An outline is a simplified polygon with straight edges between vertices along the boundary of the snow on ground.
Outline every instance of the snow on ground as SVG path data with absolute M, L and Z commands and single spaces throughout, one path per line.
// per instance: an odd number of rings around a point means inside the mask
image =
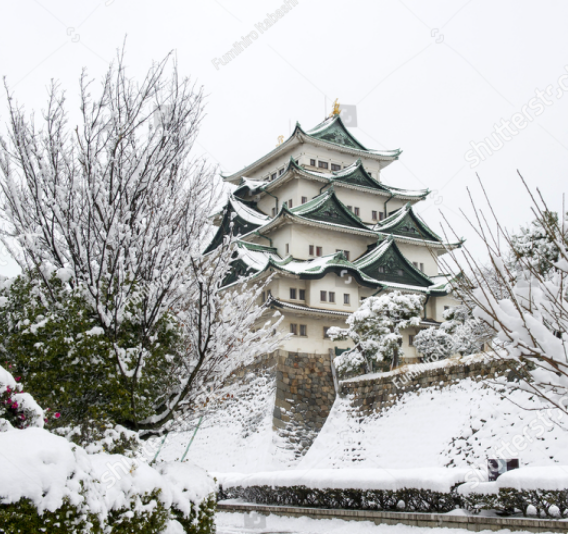
M 272 416 L 274 408 L 276 389 L 275 380 L 267 374 L 257 375 L 249 374 L 243 383 L 225 389 L 218 392 L 217 398 L 221 400 L 211 402 L 188 453 L 187 458 L 209 471 L 230 472 L 236 471 L 245 473 L 282 468 L 286 451 L 278 447 L 276 438 L 272 431 Z M 170 434 L 159 455 L 159 460 L 176 460 L 181 458 L 190 441 L 199 420 L 188 421 L 188 431 Z M 229 390 L 233 397 L 225 398 Z
M 407 468 L 484 465 L 486 458 L 498 457 L 519 458 L 522 465 L 539 465 L 568 464 L 568 432 L 559 428 L 558 422 L 563 422 L 558 412 L 538 412 L 524 410 L 509 400 L 502 398 L 496 389 L 468 379 L 443 389 L 429 388 L 407 394 L 393 407 L 379 415 L 360 418 L 350 406 L 347 398 L 337 400 L 327 421 L 310 450 L 299 464 L 297 469 L 354 468 Z M 522 392 L 516 392 L 511 397 L 516 403 L 529 408 L 539 407 L 539 401 Z
M 430 388 L 406 394 L 396 405 L 379 415 L 360 418 L 350 406 L 348 399 L 338 399 L 326 423 L 308 453 L 294 468 L 302 470 L 310 469 L 351 468 L 405 469 L 435 467 L 484 467 L 486 458 L 498 457 L 519 458 L 522 465 L 568 465 L 568 432 L 559 428 L 558 422 L 566 424 L 556 412 L 523 410 L 508 399 L 502 399 L 495 388 L 468 379 L 443 389 Z M 231 388 L 233 398 L 219 402 L 207 412 L 192 444 L 187 457 L 208 471 L 223 473 L 247 473 L 281 470 L 291 466 L 288 454 L 272 430 L 272 415 L 276 393 L 274 380 L 267 375 L 249 375 L 244 382 Z M 167 461 L 180 459 L 192 436 L 197 420 L 189 422 L 188 431 L 169 435 L 158 459 Z M 539 401 L 522 392 L 512 394 L 513 402 L 529 408 L 537 408 Z
M 367 521 L 345 521 L 337 519 L 325 519 L 317 520 L 306 518 L 279 517 L 274 515 L 264 516 L 240 513 L 230 513 L 220 512 L 216 514 L 217 534 L 258 534 L 268 532 L 294 534 L 417 534 L 426 532 L 430 534 L 464 534 L 464 529 L 444 528 L 425 528 L 402 525 L 377 525 Z M 508 530 L 495 531 L 503 534 L 511 532 Z

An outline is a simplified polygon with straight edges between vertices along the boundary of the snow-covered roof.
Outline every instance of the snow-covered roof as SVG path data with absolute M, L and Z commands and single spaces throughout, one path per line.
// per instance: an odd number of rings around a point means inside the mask
M 398 149 L 394 150 L 370 150 L 364 147 L 347 129 L 338 115 L 321 123 L 311 130 L 305 132 L 298 122 L 290 137 L 270 152 L 244 168 L 240 171 L 230 175 L 222 175 L 223 179 L 228 182 L 236 183 L 244 176 L 249 175 L 273 159 L 282 155 L 301 143 L 306 143 L 327 148 L 331 148 L 336 151 L 346 153 L 354 156 L 389 162 L 396 160 L 402 151 Z

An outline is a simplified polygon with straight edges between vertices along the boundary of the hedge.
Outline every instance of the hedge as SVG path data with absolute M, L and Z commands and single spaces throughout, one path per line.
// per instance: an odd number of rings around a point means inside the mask
M 197 510 L 193 507 L 189 517 L 185 517 L 181 511 L 174 508 L 167 509 L 158 498 L 159 490 L 150 494 L 136 495 L 130 500 L 130 506 L 111 511 L 102 523 L 95 514 L 86 515 L 66 499 L 61 507 L 54 511 L 45 511 L 40 515 L 32 502 L 28 499 L 22 499 L 16 503 L 0 504 L 0 534 L 25 534 L 45 532 L 51 534 L 101 534 L 109 532 L 113 534 L 158 534 L 164 531 L 169 520 L 177 520 L 182 526 L 186 534 L 214 534 L 215 530 L 214 518 L 216 509 L 216 500 L 213 495 L 201 503 Z M 134 510 L 140 508 L 140 501 L 144 508 L 142 512 Z
M 450 492 L 441 492 L 425 489 L 405 488 L 394 490 L 344 489 L 330 488 L 311 488 L 304 486 L 251 486 L 219 487 L 218 500 L 239 498 L 252 503 L 271 505 L 294 506 L 333 509 L 345 509 L 387 511 L 400 511 L 420 513 L 446 513 L 456 509 L 465 509 L 476 514 L 484 510 L 492 510 L 503 516 L 521 513 L 525 516 L 535 516 L 540 518 L 557 519 L 568 518 L 568 490 L 519 490 L 511 488 L 500 488 L 496 494 L 479 494 L 460 495 L 457 490 L 460 485 L 454 486 Z

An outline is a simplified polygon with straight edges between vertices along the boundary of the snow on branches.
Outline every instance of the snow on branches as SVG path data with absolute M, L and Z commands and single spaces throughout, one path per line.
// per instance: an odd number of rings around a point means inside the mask
M 450 252 L 451 262 L 446 265 L 465 274 L 458 279 L 457 291 L 475 317 L 482 321 L 494 334 L 494 345 L 519 363 L 516 375 L 517 386 L 535 394 L 547 404 L 552 405 L 568 413 L 568 298 L 567 290 L 568 276 L 568 236 L 562 216 L 562 222 L 556 213 L 551 211 L 540 194 L 536 198 L 520 176 L 531 198 L 535 220 L 517 235 L 511 235 L 502 226 L 487 196 L 486 198 L 493 220 L 490 224 L 474 203 L 475 219 L 469 223 L 486 245 L 490 268 L 482 266 L 476 256 L 466 250 L 462 258 Z
M 349 337 L 354 341 L 355 347 L 335 358 L 334 363 L 340 375 L 355 371 L 363 371 L 372 372 L 374 365 L 384 362 L 390 362 L 393 369 L 397 366 L 403 353 L 401 346 L 402 340 L 401 330 L 413 326 L 418 326 L 424 303 L 423 297 L 394 291 L 385 295 L 367 298 L 361 305 L 347 320 L 348 329 L 331 328 L 328 333 L 332 339 L 337 339 Z
M 15 101 L 8 87 L 9 117 L 8 137 L 0 139 L 0 216 L 6 224 L 0 235 L 24 271 L 42 279 L 42 302 L 52 302 L 46 308 L 59 306 L 54 280 L 80 295 L 85 305 L 96 317 L 96 333 L 112 349 L 99 354 L 116 373 L 129 405 L 120 423 L 132 429 L 155 429 L 173 417 L 173 413 L 191 398 L 190 393 L 221 372 L 216 366 L 222 363 L 226 369 L 274 345 L 267 327 L 250 333 L 251 326 L 266 311 L 255 306 L 258 289 L 250 284 L 230 293 L 221 288 L 235 253 L 231 238 L 216 254 L 205 257 L 202 253 L 212 230 L 209 216 L 219 197 L 215 174 L 205 161 L 191 154 L 203 115 L 204 93 L 187 79 L 179 79 L 175 63 L 170 71 L 171 55 L 153 65 L 140 83 L 127 76 L 123 51 L 107 73 L 99 90 L 84 72 L 80 81 L 80 126 L 72 127 L 68 122 L 64 92 L 53 83 L 40 127 Z

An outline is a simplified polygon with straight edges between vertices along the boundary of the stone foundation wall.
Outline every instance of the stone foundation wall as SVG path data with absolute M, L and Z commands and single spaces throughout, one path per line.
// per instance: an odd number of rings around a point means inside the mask
M 299 353 L 280 351 L 277 356 L 276 376 L 277 382 L 277 396 L 275 405 L 273 422 L 274 428 L 285 440 L 293 450 L 296 457 L 302 456 L 308 449 L 326 421 L 336 397 L 332 373 L 330 355 Z
M 390 407 L 395 404 L 404 393 L 433 386 L 446 387 L 467 378 L 471 378 L 475 380 L 485 380 L 510 374 L 514 363 L 509 360 L 494 360 L 484 361 L 480 358 L 468 357 L 463 361 L 449 362 L 443 366 L 420 370 L 420 365 L 407 367 L 406 369 L 374 376 L 367 379 L 349 379 L 340 383 L 341 396 L 350 396 L 352 405 L 361 411 L 361 415 L 369 415 Z

